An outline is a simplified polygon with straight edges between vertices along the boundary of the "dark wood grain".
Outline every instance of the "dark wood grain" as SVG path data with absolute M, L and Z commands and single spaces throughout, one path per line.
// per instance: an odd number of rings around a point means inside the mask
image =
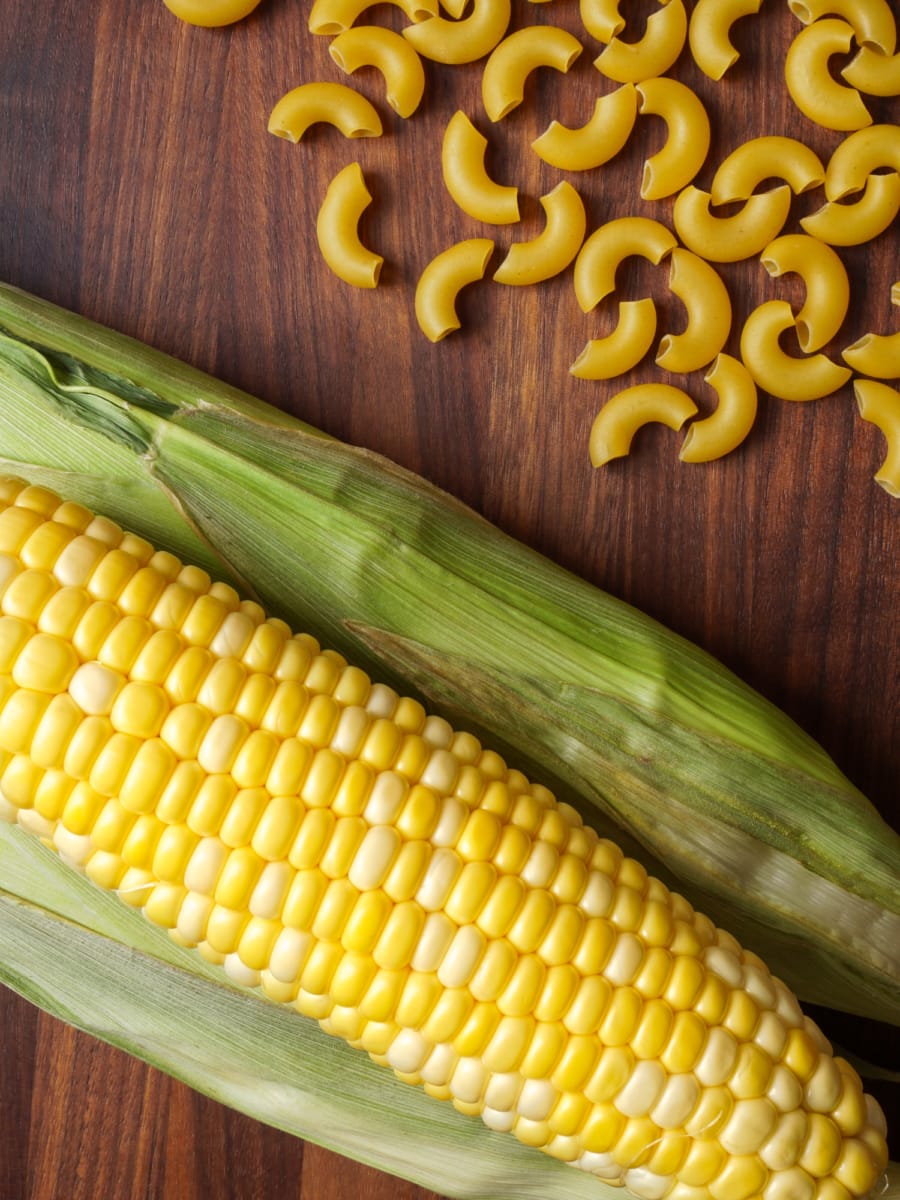
M 0 278 L 142 338 L 353 442 L 378 450 L 446 487 L 509 532 L 711 650 L 816 736 L 890 821 L 900 828 L 900 504 L 871 482 L 884 451 L 878 430 L 859 421 L 850 388 L 824 401 L 800 405 L 762 397 L 759 420 L 744 448 L 714 465 L 685 467 L 677 459 L 678 438 L 658 426 L 640 433 L 632 457 L 594 472 L 586 455 L 589 426 L 611 387 L 571 378 L 567 368 L 604 319 L 581 314 L 568 273 L 537 288 L 474 287 L 461 300 L 464 330 L 434 347 L 417 330 L 413 312 L 414 281 L 430 256 L 462 236 L 495 236 L 498 250 L 542 228 L 538 197 L 563 178 L 527 149 L 553 116 L 573 126 L 588 118 L 597 84 L 591 44 L 566 78 L 547 71 L 530 82 L 526 104 L 490 132 L 490 169 L 525 192 L 523 225 L 494 231 L 463 217 L 442 190 L 439 151 L 443 127 L 457 107 L 481 118 L 478 68 L 429 68 L 422 111 L 406 123 L 389 112 L 371 71 L 356 80 L 384 114 L 386 137 L 350 143 L 324 127 L 295 147 L 266 134 L 267 113 L 284 91 L 301 82 L 340 77 L 297 0 L 264 0 L 254 16 L 229 30 L 203 31 L 180 24 L 159 1 L 4 0 L 0 50 Z M 302 1197 L 306 1200 L 426 1200 L 429 1194 L 260 1126 L 53 1020 L 0 991 L 0 1198 L 6 1200 Z M 708 186 L 716 161 L 752 133 L 787 133 L 804 139 L 826 158 L 840 139 L 799 116 L 780 83 L 785 50 L 796 26 L 785 5 L 773 5 L 735 31 L 742 59 L 723 85 L 714 85 L 683 59 L 674 71 L 708 102 L 714 149 L 697 182 Z M 314 216 L 330 177 L 353 158 L 361 163 L 375 199 L 361 232 L 387 258 L 380 288 L 357 293 L 331 276 L 314 246 Z M 574 180 L 586 201 L 591 226 L 636 210 L 668 221 L 672 203 L 636 200 L 642 160 L 663 142 L 661 121 L 643 117 L 629 146 L 611 167 Z M 896 226 L 871 246 L 842 251 L 853 281 L 853 307 L 832 353 L 869 328 L 890 330 L 889 287 L 900 275 Z M 796 279 L 771 280 L 755 260 L 722 268 L 735 300 L 735 329 L 762 298 L 801 296 Z M 641 266 L 620 280 L 619 298 L 658 297 L 664 326 L 676 330 L 681 319 L 662 270 Z M 883 1053 L 886 1033 L 824 1014 L 825 1029 Z M 557 22 L 579 33 L 577 7 L 561 3 L 517 9 L 517 20 Z M 822 202 L 818 192 L 795 200 L 790 224 Z M 895 101 L 873 103 L 875 119 L 898 121 Z M 653 6 L 640 0 L 630 8 L 635 30 Z M 374 18 L 398 28 L 398 11 L 380 5 Z M 642 364 L 628 381 L 654 378 L 653 364 Z

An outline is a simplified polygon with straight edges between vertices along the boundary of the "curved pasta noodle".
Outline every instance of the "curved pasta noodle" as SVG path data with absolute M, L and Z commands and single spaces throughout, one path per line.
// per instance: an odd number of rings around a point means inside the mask
M 620 14 L 618 0 L 580 0 L 579 7 L 580 18 L 586 32 L 598 42 L 607 43 L 625 28 L 626 21 Z
M 900 378 L 900 330 L 892 334 L 885 335 L 868 332 L 842 352 L 842 356 L 849 366 L 860 373 L 882 379 L 893 379 Z M 892 286 L 890 296 L 892 305 L 900 307 L 900 281 Z
M 613 331 L 605 337 L 590 339 L 570 368 L 570 373 L 579 378 L 594 380 L 611 379 L 628 371 L 638 364 L 648 352 L 656 335 L 657 323 L 656 307 L 652 299 L 646 298 L 636 301 L 621 301 L 618 306 L 618 321 Z
M 485 155 L 488 141 L 476 128 L 464 112 L 457 111 L 446 127 L 442 145 L 442 173 L 446 188 L 458 206 L 468 215 L 477 220 L 495 224 L 510 224 L 519 220 L 518 187 L 502 185 L 491 179 L 485 167 Z
M 825 17 L 839 17 L 850 25 L 856 39 L 861 45 L 874 47 L 884 54 L 891 55 L 896 47 L 896 22 L 889 3 L 885 0 L 787 0 L 790 11 L 806 26 Z
M 373 4 L 374 0 L 314 0 L 308 19 L 308 28 L 311 33 L 321 36 L 330 36 L 339 34 L 350 28 L 364 11 Z M 437 0 L 383 0 L 399 7 L 412 22 L 419 22 L 435 18 L 438 12 Z
M 237 22 L 249 16 L 257 7 L 261 0 L 163 0 L 166 7 L 179 19 L 194 26 L 210 28 L 221 27 Z
M 799 344 L 804 353 L 812 353 L 825 345 L 837 334 L 845 319 L 849 308 L 850 288 L 848 273 L 839 255 L 827 244 L 806 234 L 789 234 L 778 238 L 767 246 L 761 254 L 761 262 L 770 276 L 777 277 L 790 273 L 800 275 L 805 289 L 804 303 L 794 318 Z
M 678 80 L 662 77 L 645 80 L 636 85 L 639 100 L 639 112 L 643 115 L 656 115 L 663 119 L 667 127 L 667 139 L 662 148 L 645 161 L 640 195 L 644 199 L 651 200 L 664 198 L 679 191 L 697 175 L 708 154 L 710 142 L 710 124 L 704 105 L 694 91 Z
M 542 135 L 531 143 L 531 148 L 545 162 L 560 169 L 577 171 L 590 170 L 612 159 L 624 147 L 633 128 L 637 113 L 637 93 L 634 84 L 624 84 L 612 92 L 597 99 L 590 119 L 585 125 L 576 128 L 566 127 L 554 119 Z
M 831 245 L 846 246 L 859 245 L 874 239 L 890 226 L 900 212 L 900 176 L 895 172 L 887 175 L 878 174 L 869 176 L 862 194 L 852 203 L 829 202 L 814 213 L 801 219 L 800 223 L 806 232 Z
M 727 217 L 718 217 L 710 212 L 711 194 L 689 185 L 676 198 L 673 209 L 673 219 L 678 236 L 686 246 L 700 256 L 714 262 L 733 262 L 756 256 L 782 229 L 787 219 L 791 201 L 791 190 L 784 184 L 767 192 L 751 194 L 737 213 Z
M 268 123 L 268 132 L 294 143 L 298 143 L 310 127 L 317 123 L 326 123 L 335 126 L 347 138 L 380 136 L 382 132 L 381 120 L 374 106 L 362 95 L 344 84 L 328 82 L 316 82 L 301 85 L 286 93 L 273 108 Z
M 900 52 L 889 56 L 874 50 L 864 45 L 841 73 L 843 77 L 852 86 L 867 94 L 882 97 L 891 97 L 900 95 Z
M 657 265 L 677 247 L 677 239 L 667 227 L 651 218 L 633 216 L 616 219 L 606 223 L 593 232 L 582 247 L 575 262 L 574 283 L 576 297 L 583 311 L 588 313 L 606 296 L 615 290 L 615 276 L 620 265 L 627 257 L 638 255 Z
M 482 98 L 486 113 L 496 123 L 523 102 L 527 77 L 538 68 L 549 67 L 565 74 L 582 52 L 581 43 L 569 32 L 556 26 L 544 25 L 533 25 L 518 30 L 505 37 L 490 54 L 484 67 L 482 78 Z
M 650 423 L 661 423 L 676 431 L 698 412 L 697 405 L 685 391 L 668 384 L 653 382 L 627 388 L 612 397 L 599 412 L 593 423 L 589 440 L 589 452 L 593 466 L 599 467 L 616 458 L 627 456 L 630 452 L 633 439 L 639 429 Z
M 900 391 L 889 385 L 866 379 L 855 379 L 853 386 L 861 419 L 876 425 L 887 441 L 887 454 L 874 478 L 893 498 L 900 498 Z
M 392 30 L 377 25 L 354 26 L 335 37 L 329 46 L 329 53 L 340 69 L 349 75 L 364 67 L 375 67 L 385 79 L 387 101 L 401 117 L 408 118 L 416 111 L 424 94 L 425 82 L 424 68 L 419 56 L 409 42 Z
M 373 200 L 366 186 L 359 163 L 351 163 L 336 175 L 331 182 L 317 216 L 316 231 L 319 248 L 328 266 L 339 278 L 359 288 L 373 288 L 377 286 L 384 259 L 364 246 L 359 238 L 358 225 L 363 212 Z
M 717 393 L 718 405 L 710 416 L 694 422 L 688 428 L 679 453 L 680 459 L 685 462 L 696 463 L 713 461 L 735 450 L 748 436 L 756 419 L 758 405 L 757 390 L 751 374 L 744 364 L 729 355 L 719 354 L 704 379 Z
M 849 52 L 854 36 L 852 27 L 845 21 L 827 18 L 815 21 L 804 29 L 793 40 L 785 57 L 784 74 L 789 94 L 800 111 L 817 124 L 825 128 L 841 131 L 858 130 L 872 123 L 872 117 L 857 90 L 839 83 L 831 74 L 828 63 L 833 56 Z
M 835 392 L 850 379 L 852 371 L 834 363 L 822 353 L 800 359 L 788 354 L 781 348 L 780 336 L 795 325 L 792 309 L 786 301 L 773 300 L 764 303 L 751 312 L 743 327 L 740 344 L 741 358 L 759 387 L 780 399 L 803 402 L 822 398 Z
M 900 173 L 900 126 L 885 123 L 852 133 L 842 140 L 833 152 L 826 168 L 825 181 L 825 195 L 828 200 L 838 200 L 862 189 L 876 170 L 886 168 Z
M 595 60 L 594 65 L 607 77 L 621 83 L 634 83 L 665 74 L 678 58 L 685 44 L 687 36 L 687 17 L 683 0 L 668 0 L 663 6 L 648 18 L 643 36 L 637 42 L 626 42 L 615 36 Z
M 430 341 L 438 342 L 461 326 L 456 309 L 456 300 L 461 290 L 468 285 L 482 279 L 495 246 L 490 239 L 475 238 L 456 243 L 430 261 L 419 278 L 415 294 L 415 311 L 418 324 Z
M 438 16 L 403 29 L 402 33 L 422 56 L 430 60 L 450 65 L 457 65 L 474 62 L 488 55 L 499 43 L 506 33 L 511 19 L 511 0 L 475 0 L 468 16 L 458 20 L 450 20 Z
M 583 242 L 587 224 L 587 215 L 582 201 L 576 190 L 567 181 L 562 181 L 556 188 L 539 199 L 546 216 L 545 227 L 536 238 L 512 245 L 493 277 L 496 282 L 518 286 L 537 283 L 558 275 L 574 260 Z
M 732 309 L 729 293 L 719 274 L 706 260 L 683 248 L 675 248 L 670 257 L 669 289 L 687 309 L 687 327 L 680 334 L 667 334 L 661 339 L 656 359 L 658 365 L 671 372 L 688 373 L 707 366 L 723 348 L 731 329 Z
M 741 144 L 720 163 L 713 177 L 710 192 L 713 204 L 719 205 L 740 200 L 747 200 L 757 187 L 767 179 L 781 179 L 787 183 L 794 194 L 802 194 L 825 183 L 825 167 L 816 153 L 804 143 L 791 137 L 771 135 L 751 139 Z
M 730 33 L 732 26 L 741 18 L 759 13 L 763 0 L 698 0 L 691 14 L 688 31 L 689 46 L 695 63 L 709 78 L 718 81 L 739 58 L 739 54 L 731 42 Z

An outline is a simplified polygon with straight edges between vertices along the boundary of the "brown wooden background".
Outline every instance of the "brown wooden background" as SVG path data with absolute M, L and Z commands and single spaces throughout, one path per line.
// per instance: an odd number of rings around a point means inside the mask
M 433 347 L 414 325 L 413 293 L 416 276 L 434 253 L 463 236 L 495 235 L 499 249 L 542 228 L 538 197 L 562 178 L 527 149 L 552 116 L 576 126 L 588 118 L 600 80 L 590 63 L 600 47 L 590 42 L 568 77 L 546 70 L 531 81 L 525 106 L 492 129 L 480 109 L 479 68 L 428 67 L 427 100 L 409 123 L 390 113 L 373 71 L 354 80 L 384 115 L 385 137 L 351 143 L 323 126 L 297 147 L 266 134 L 267 114 L 284 91 L 304 81 L 343 78 L 306 26 L 307 3 L 263 0 L 255 16 L 227 30 L 207 31 L 181 25 L 158 0 L 2 0 L 0 31 L 0 278 L 134 334 L 347 439 L 382 452 L 445 487 L 513 534 L 708 648 L 813 733 L 892 822 L 900 827 L 900 505 L 871 481 L 884 451 L 880 433 L 859 420 L 850 388 L 820 403 L 793 405 L 763 397 L 757 425 L 742 450 L 712 466 L 685 466 L 676 459 L 679 436 L 657 426 L 640 433 L 631 458 L 596 472 L 586 456 L 591 420 L 612 387 L 569 377 L 568 368 L 587 338 L 609 328 L 608 317 L 580 313 L 568 273 L 540 287 L 516 290 L 487 282 L 463 294 L 464 331 Z M 305 1200 L 425 1200 L 426 1193 L 254 1124 L 42 1015 L 6 991 L 0 995 L 0 1200 L 301 1197 Z M 839 140 L 797 114 L 780 81 L 785 49 L 798 25 L 780 2 L 736 27 L 742 60 L 721 86 L 710 83 L 683 58 L 674 72 L 707 100 L 715 139 L 701 187 L 723 155 L 753 133 L 793 133 L 826 157 Z M 490 168 L 501 181 L 518 182 L 526 196 L 522 226 L 489 231 L 459 213 L 441 187 L 439 150 L 443 127 L 459 106 L 490 134 Z M 356 157 L 375 197 L 361 230 L 388 261 L 376 292 L 357 292 L 330 276 L 314 245 L 314 216 L 330 177 Z M 641 162 L 663 142 L 659 118 L 642 118 L 627 150 L 607 169 L 571 179 L 588 204 L 590 227 L 635 210 L 667 220 L 671 205 L 637 200 Z M 869 329 L 897 328 L 888 288 L 900 275 L 896 226 L 873 245 L 844 252 L 854 283 L 852 310 L 838 345 Z M 772 281 L 755 261 L 722 269 L 734 292 L 736 324 L 764 297 L 801 298 L 794 279 Z M 679 328 L 679 304 L 667 296 L 665 271 L 640 268 L 621 281 L 619 297 L 657 296 L 664 328 Z M 514 20 L 555 22 L 579 33 L 576 4 L 532 5 L 516 0 Z M 890 1040 L 883 1030 L 837 1020 L 825 1027 L 883 1056 Z M 822 201 L 818 192 L 795 201 L 790 224 Z M 624 5 L 636 35 L 652 4 Z M 399 11 L 379 5 L 373 19 L 399 28 Z M 895 102 L 874 105 L 876 119 L 898 121 Z M 634 381 L 655 377 L 650 361 L 634 372 Z M 713 396 L 700 382 L 697 401 L 708 410 Z

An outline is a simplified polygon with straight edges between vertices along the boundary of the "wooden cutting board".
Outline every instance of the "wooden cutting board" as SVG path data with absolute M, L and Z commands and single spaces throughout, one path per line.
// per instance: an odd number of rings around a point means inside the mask
M 587 340 L 612 328 L 608 309 L 585 317 L 575 301 L 571 271 L 536 287 L 510 288 L 487 280 L 462 294 L 462 331 L 433 346 L 415 325 L 415 280 L 431 256 L 463 237 L 495 238 L 494 267 L 512 242 L 536 236 L 544 222 L 538 198 L 567 177 L 585 201 L 590 230 L 613 217 L 638 213 L 671 222 L 671 200 L 644 203 L 637 195 L 643 162 L 665 139 L 661 120 L 643 116 L 625 150 L 608 166 L 579 177 L 543 165 L 528 147 L 554 117 L 573 127 L 588 119 L 596 96 L 614 87 L 591 67 L 600 46 L 584 35 L 575 4 L 516 5 L 516 23 L 558 23 L 583 39 L 586 50 L 567 76 L 544 70 L 529 81 L 525 105 L 493 127 L 481 110 L 480 67 L 427 67 L 426 99 L 407 122 L 387 109 L 379 76 L 368 70 L 353 80 L 383 114 L 383 138 L 349 141 L 324 126 L 295 146 L 266 133 L 268 113 L 284 92 L 305 81 L 341 79 L 324 39 L 307 33 L 307 6 L 292 0 L 263 0 L 254 16 L 227 30 L 196 30 L 177 21 L 158 0 L 75 4 L 41 0 L 4 0 L 0 52 L 0 278 L 146 340 L 352 442 L 372 448 L 429 477 L 517 537 L 704 646 L 816 736 L 860 788 L 900 829 L 900 505 L 871 480 L 885 452 L 880 433 L 859 419 L 850 387 L 822 401 L 797 405 L 762 395 L 757 422 L 743 447 L 715 464 L 687 466 L 677 460 L 681 435 L 657 426 L 640 431 L 630 457 L 595 471 L 588 458 L 588 435 L 597 412 L 620 385 L 664 377 L 649 358 L 625 380 L 610 384 L 574 379 L 568 369 Z M 4 1200 L 179 1200 L 297 1196 L 307 1200 L 426 1200 L 426 1193 L 239 1117 L 0 991 L 0 1197 Z M 720 85 L 703 77 L 685 52 L 672 73 L 697 90 L 711 114 L 712 148 L 697 184 L 706 188 L 720 159 L 748 137 L 775 132 L 800 137 L 826 159 L 841 138 L 799 114 L 782 84 L 785 50 L 800 26 L 780 3 L 734 29 L 741 60 Z M 457 210 L 441 183 L 440 148 L 445 123 L 461 107 L 490 139 L 488 163 L 495 178 L 521 188 L 523 221 L 512 228 L 482 226 Z M 332 276 L 315 247 L 315 215 L 331 177 L 351 160 L 360 162 L 374 199 L 360 226 L 365 241 L 386 258 L 377 290 L 357 291 Z M 841 251 L 852 280 L 851 311 L 829 354 L 867 331 L 897 328 L 888 290 L 900 275 L 896 224 L 873 245 Z M 756 259 L 721 268 L 736 309 L 731 354 L 746 314 L 763 299 L 803 300 L 797 278 L 771 280 Z M 656 297 L 663 329 L 678 331 L 685 315 L 667 289 L 667 270 L 643 264 L 621 273 L 617 298 Z M 827 1032 L 883 1056 L 889 1037 L 867 1024 L 822 1017 Z M 653 6 L 640 0 L 628 7 L 628 38 L 639 35 Z M 705 413 L 715 400 L 699 375 L 670 381 L 689 386 Z M 794 200 L 789 226 L 823 202 L 819 191 Z M 871 104 L 876 121 L 898 121 L 898 104 L 888 100 Z M 406 18 L 382 4 L 371 18 L 396 30 Z

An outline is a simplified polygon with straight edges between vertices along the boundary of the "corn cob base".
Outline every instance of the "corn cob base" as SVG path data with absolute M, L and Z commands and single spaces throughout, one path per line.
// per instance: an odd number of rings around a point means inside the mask
M 578 814 L 465 734 L 382 685 L 200 571 L 44 489 L 5 479 L 0 487 L 0 813 L 48 842 L 67 862 L 225 969 L 231 978 L 293 1007 L 437 1098 L 645 1200 L 850 1200 L 871 1192 L 887 1163 L 884 1118 L 857 1076 L 759 959 L 582 822 Z

